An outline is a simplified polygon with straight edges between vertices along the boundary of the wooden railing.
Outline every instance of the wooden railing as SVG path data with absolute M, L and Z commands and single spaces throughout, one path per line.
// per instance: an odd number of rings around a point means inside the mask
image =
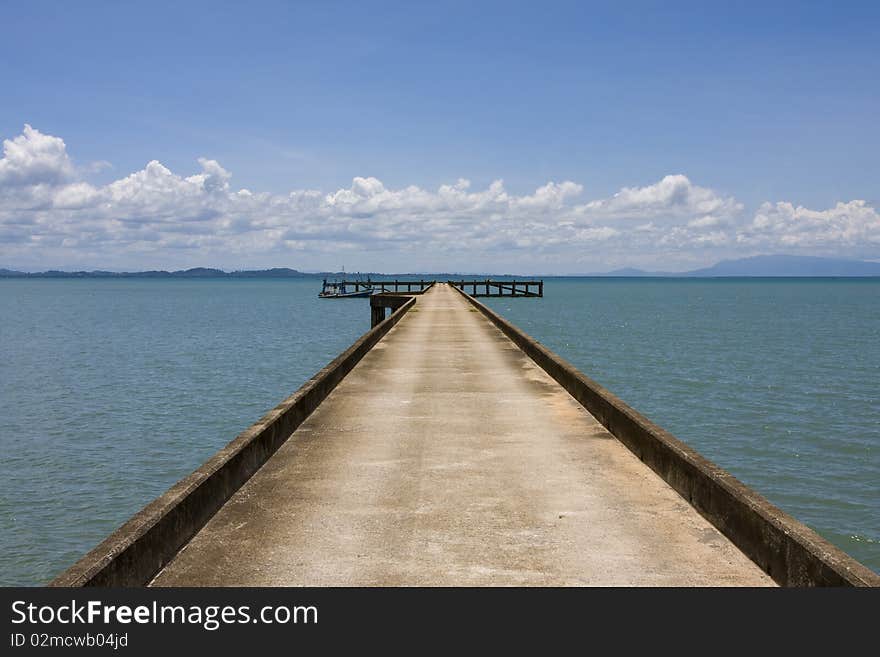
M 449 280 L 448 283 L 473 297 L 543 297 L 543 280 L 493 280 L 487 279 L 485 280 Z

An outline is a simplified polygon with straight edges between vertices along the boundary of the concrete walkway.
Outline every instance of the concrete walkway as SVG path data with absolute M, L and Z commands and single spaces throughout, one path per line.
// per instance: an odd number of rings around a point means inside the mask
M 366 356 L 269 461 L 250 479 L 154 580 L 152 585 L 752 585 L 773 585 L 773 581 L 612 436 L 600 424 L 453 289 L 440 284 L 418 299 L 417 304 Z M 539 313 L 540 301 L 522 299 L 516 303 L 531 303 Z

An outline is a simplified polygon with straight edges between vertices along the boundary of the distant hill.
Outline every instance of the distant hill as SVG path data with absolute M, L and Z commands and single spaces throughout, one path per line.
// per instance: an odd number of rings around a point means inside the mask
M 243 270 L 231 272 L 229 276 L 240 278 L 287 278 L 313 276 L 293 269 L 285 268 L 273 268 L 265 270 Z
M 733 260 L 722 261 L 713 266 L 688 272 L 684 275 L 691 277 L 723 277 L 736 276 L 759 277 L 853 277 L 880 276 L 880 263 L 853 260 L 803 256 L 779 255 L 766 255 Z
M 488 274 L 436 273 L 394 273 L 390 274 L 373 272 L 305 272 L 288 268 L 275 268 L 263 270 L 237 270 L 228 272 L 220 269 L 200 267 L 176 271 L 154 270 L 135 272 L 112 272 L 103 270 L 73 271 L 50 270 L 41 272 L 24 272 L 0 268 L 0 278 L 240 278 L 332 278 L 386 280 L 392 279 L 427 280 L 477 279 L 492 278 L 496 279 L 517 278 L 517 274 Z
M 156 270 L 137 272 L 112 272 L 100 270 L 70 272 L 54 270 L 32 273 L 20 272 L 7 269 L 0 269 L 0 277 L 11 278 L 165 278 L 284 278 L 313 277 L 319 274 L 307 274 L 290 268 L 276 268 L 264 270 L 246 270 L 227 272 L 219 269 L 198 267 L 185 270 L 170 271 Z
M 631 267 L 629 268 L 623 268 L 615 270 L 602 274 L 594 274 L 598 276 L 619 277 L 644 277 L 669 276 L 670 274 L 655 272 L 651 272 Z
M 604 273 L 582 274 L 576 276 L 629 277 L 690 277 L 697 278 L 720 277 L 880 277 L 880 262 L 806 256 L 778 255 L 764 255 L 739 259 L 722 261 L 710 267 L 684 272 L 654 272 L 633 268 L 624 268 Z M 511 274 L 413 273 L 399 274 L 328 272 L 304 272 L 288 268 L 275 268 L 263 270 L 240 270 L 228 272 L 220 269 L 199 267 L 183 270 L 171 271 L 157 270 L 134 272 L 112 272 L 100 270 L 70 272 L 54 270 L 32 273 L 23 272 L 0 268 L 0 278 L 247 278 L 312 278 L 327 277 L 384 280 L 396 278 L 417 280 L 421 278 L 428 280 L 482 279 L 487 278 L 504 279 L 518 277 Z
M 625 268 L 599 274 L 587 274 L 591 276 L 620 277 L 692 277 L 697 278 L 720 277 L 871 277 L 880 276 L 880 263 L 846 259 L 785 255 L 763 255 L 731 260 L 725 260 L 706 268 L 683 272 L 654 272 L 633 268 Z

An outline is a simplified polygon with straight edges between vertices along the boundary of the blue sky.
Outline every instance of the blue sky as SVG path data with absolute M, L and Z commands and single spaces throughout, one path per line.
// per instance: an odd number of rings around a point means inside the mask
M 521 267 L 533 271 L 592 271 L 625 265 L 671 268 L 761 252 L 790 252 L 880 259 L 880 129 L 880 3 L 564 3 L 296 3 L 28 2 L 2 4 L 0 137 L 40 153 L 40 139 L 63 139 L 63 152 L 53 160 L 23 174 L 22 163 L 7 153 L 0 172 L 0 267 L 268 266 L 405 268 L 474 269 Z M 193 199 L 186 179 L 206 175 L 197 158 L 218 164 L 226 194 Z M 278 208 L 293 190 L 330 196 L 348 191 L 334 202 Z M 548 197 L 535 191 L 568 180 L 581 188 Z M 468 179 L 467 193 L 450 201 L 439 189 Z M 33 176 L 50 166 L 54 190 Z M 478 226 L 471 240 L 452 241 L 470 225 Z M 241 202 L 240 188 L 269 200 Z M 140 171 L 143 179 L 108 189 Z M 183 197 L 177 225 L 171 206 Z M 168 172 L 145 168 L 154 159 Z M 358 186 L 355 178 L 382 183 Z

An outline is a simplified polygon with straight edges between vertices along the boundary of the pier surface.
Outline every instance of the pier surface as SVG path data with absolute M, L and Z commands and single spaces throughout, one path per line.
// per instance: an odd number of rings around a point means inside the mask
M 250 478 L 152 581 L 152 586 L 290 585 L 774 585 L 771 579 L 617 439 L 453 288 L 439 284 L 420 297 L 417 304 L 366 355 L 270 459 Z

